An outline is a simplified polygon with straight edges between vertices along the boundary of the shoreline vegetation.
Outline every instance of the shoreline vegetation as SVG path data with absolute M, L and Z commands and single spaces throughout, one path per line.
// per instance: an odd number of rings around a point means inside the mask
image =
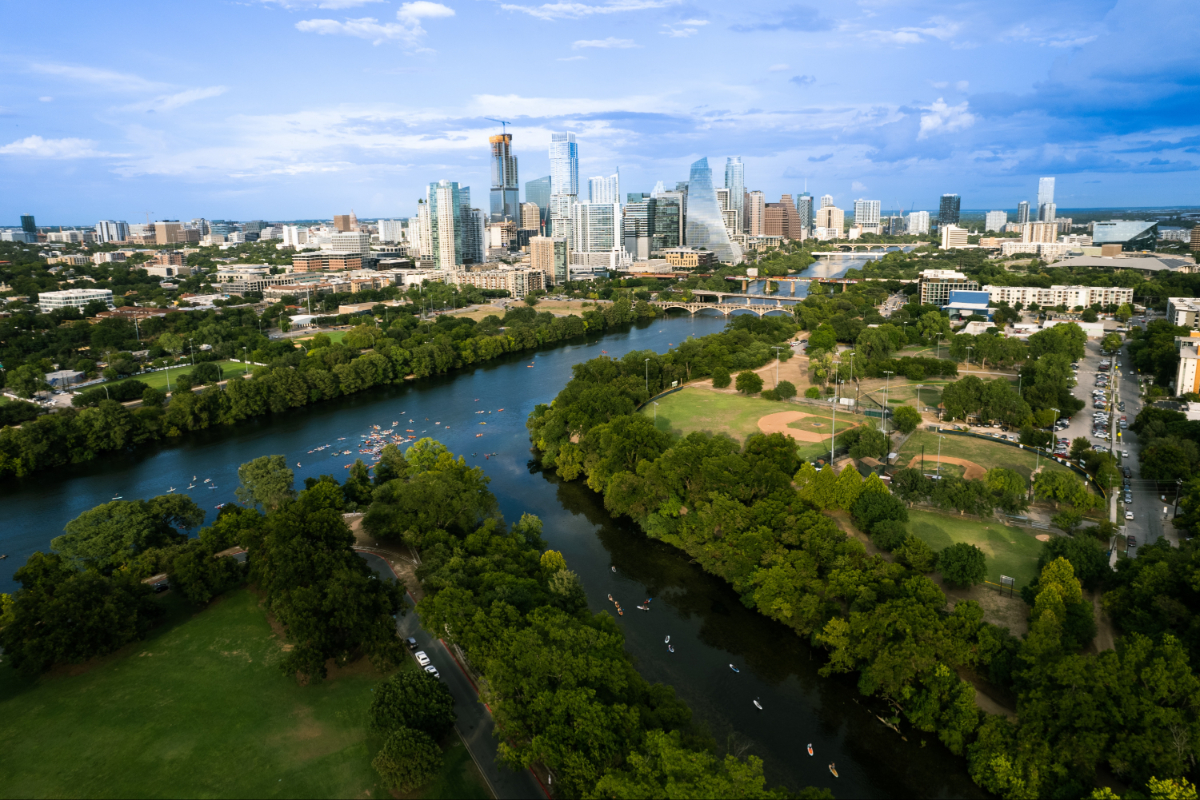
M 1108 569 L 1107 560 L 1090 541 L 1057 536 L 1042 547 L 1037 580 L 1021 592 L 1030 609 L 1029 631 L 1022 639 L 987 621 L 978 602 L 962 599 L 952 606 L 929 574 L 936 570 L 948 585 L 975 585 L 986 575 L 983 554 L 969 544 L 955 544 L 938 553 L 908 529 L 908 507 L 872 472 L 865 481 L 854 467 L 816 469 L 798 458 L 794 441 L 778 433 L 749 435 L 744 443 L 698 431 L 674 438 L 634 410 L 685 371 L 693 378 L 759 367 L 797 328 L 789 320 L 733 320 L 726 331 L 689 341 L 665 354 L 630 354 L 620 360 L 600 358 L 576 365 L 573 378 L 551 404 L 537 406 L 526 423 L 542 464 L 565 480 L 584 479 L 612 514 L 630 517 L 648 537 L 672 544 L 709 572 L 729 581 L 746 605 L 785 625 L 828 656 L 821 674 L 857 674 L 860 693 L 881 698 L 895 709 L 895 721 L 937 736 L 953 754 L 965 757 L 970 776 L 982 789 L 1005 798 L 1116 796 L 1108 785 L 1131 790 L 1195 792 L 1187 780 L 1200 757 L 1200 681 L 1192 668 L 1198 657 L 1195 638 L 1172 627 L 1131 626 L 1113 650 L 1088 651 L 1096 633 L 1092 603 L 1082 592 L 1130 581 Z M 985 515 L 1015 499 L 1018 474 L 995 469 L 999 483 L 945 479 L 937 491 L 962 494 Z M 1016 699 L 1017 719 L 977 708 L 974 687 L 964 674 Z M 894 558 L 869 553 L 825 512 L 849 512 L 855 526 Z M 1087 491 L 1074 475 L 1061 474 L 1064 492 Z M 1173 745 L 1163 745 L 1168 731 L 1174 732 Z
M 214 384 L 194 393 L 189 374 L 181 371 L 173 377 L 177 390 L 168 403 L 163 392 L 150 386 L 139 393 L 144 405 L 132 410 L 106 397 L 102 387 L 83 393 L 85 407 L 66 409 L 0 429 L 0 477 L 20 477 L 69 464 L 86 463 L 108 452 L 121 451 L 220 425 L 232 425 L 257 416 L 272 414 L 386 385 L 443 374 L 481 364 L 508 355 L 599 334 L 658 316 L 657 308 L 623 295 L 612 302 L 586 310 L 582 316 L 559 317 L 525 306 L 511 309 L 501 318 L 493 315 L 480 322 L 448 314 L 432 322 L 418 320 L 415 311 L 392 319 L 386 328 L 363 324 L 347 332 L 339 343 L 318 332 L 304 351 L 288 340 L 273 342 L 251 360 L 267 363 L 254 369 L 250 379 L 229 380 L 224 390 Z M 220 372 L 205 361 L 190 371 L 196 385 L 220 381 Z

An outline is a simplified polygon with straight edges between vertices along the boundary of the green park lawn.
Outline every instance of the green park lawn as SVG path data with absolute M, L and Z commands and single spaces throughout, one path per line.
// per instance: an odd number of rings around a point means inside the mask
M 1013 470 L 1029 481 L 1038 460 L 1034 452 L 1021 449 L 1013 445 L 964 436 L 946 435 L 941 442 L 941 455 L 969 460 L 987 469 L 1001 467 Z M 927 471 L 931 471 L 938 452 L 938 435 L 930 431 L 918 430 L 909 437 L 899 451 L 900 460 L 906 465 L 914 457 L 919 458 L 924 445 Z M 1042 457 L 1039 462 L 1045 468 L 1063 470 L 1068 469 L 1052 459 Z
M 388 793 L 369 763 L 382 742 L 367 732 L 367 713 L 373 688 L 385 677 L 364 662 L 349 667 L 313 686 L 300 686 L 277 668 L 283 652 L 254 593 L 239 589 L 194 616 L 171 593 L 162 597 L 173 615 L 148 638 L 109 657 L 35 679 L 22 678 L 9 667 L 0 667 L 0 745 L 4 766 L 0 797 L 135 797 L 158 796 L 219 797 L 387 797 Z M 468 753 L 455 736 L 443 773 L 420 797 L 488 797 Z
M 340 343 L 348 331 L 346 330 L 337 330 L 335 331 L 321 331 L 318 333 L 322 333 L 330 338 L 333 343 Z M 294 340 L 303 343 L 311 340 L 314 336 L 307 336 Z
M 909 510 L 909 531 L 925 542 L 935 551 L 940 551 L 953 544 L 963 542 L 977 546 L 985 554 L 987 561 L 987 581 L 999 585 L 1001 575 L 1013 576 L 1018 590 L 1036 578 L 1036 564 L 1043 545 L 1030 530 L 1006 526 L 998 522 L 979 522 L 931 512 Z
M 642 413 L 653 418 L 658 429 L 676 436 L 684 436 L 697 431 L 718 435 L 725 434 L 740 442 L 760 431 L 757 423 L 761 417 L 779 412 L 796 411 L 815 417 L 828 428 L 831 421 L 830 413 L 816 406 L 781 402 L 700 388 L 690 387 L 659 399 L 657 407 L 652 403 L 643 408 Z M 828 456 L 829 437 L 825 436 L 822 443 L 799 442 L 797 451 L 800 458 L 811 459 Z M 838 431 L 849 430 L 850 421 L 861 424 L 864 418 L 850 415 L 838 416 Z
M 133 380 L 141 381 L 149 387 L 167 391 L 167 371 L 163 370 L 150 373 L 140 374 L 106 384 L 111 387 L 124 381 Z M 246 365 L 237 361 L 216 361 L 226 378 L 245 371 Z M 174 366 L 169 370 L 172 387 L 176 378 L 191 371 L 194 367 L 190 364 Z

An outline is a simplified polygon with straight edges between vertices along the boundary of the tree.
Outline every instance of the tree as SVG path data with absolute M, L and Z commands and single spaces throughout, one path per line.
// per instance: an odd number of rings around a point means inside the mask
M 857 526 L 862 530 L 869 532 L 874 531 L 874 524 L 882 520 L 894 520 L 902 522 L 908 522 L 908 511 L 903 502 L 892 495 L 868 491 L 869 481 L 850 511 Z
M 1082 480 L 1071 473 L 1061 470 L 1047 470 L 1040 471 L 1034 480 L 1034 495 L 1039 499 L 1051 499 L 1060 504 L 1065 503 L 1077 510 L 1083 511 L 1093 507 L 1093 497 Z
M 1081 315 L 1082 321 L 1086 323 L 1093 323 L 1097 322 L 1099 318 L 1097 312 L 1089 308 L 1083 311 Z
M 1133 316 L 1133 312 L 1131 308 L 1128 304 L 1121 304 L 1115 315 L 1122 323 L 1126 323 Z
M 160 409 L 163 407 L 166 401 L 166 395 L 163 391 L 148 386 L 142 393 L 142 405 L 147 408 Z
M 894 550 L 898 560 L 918 572 L 923 573 L 933 571 L 938 561 L 938 555 L 920 538 L 910 533 L 899 547 Z
M 920 425 L 922 418 L 919 411 L 911 406 L 906 405 L 902 405 L 893 410 L 892 418 L 897 428 L 905 434 L 911 433 Z
M 809 399 L 820 399 L 820 390 L 816 387 L 809 387 L 805 392 L 805 397 Z
M 1092 449 L 1089 440 L 1085 437 L 1076 437 L 1071 443 L 1069 454 L 1070 458 L 1075 460 L 1082 459 L 1084 455 L 1087 451 Z
M 427 733 L 409 728 L 401 728 L 391 731 L 372 765 L 390 789 L 401 792 L 410 792 L 424 785 L 434 778 L 442 768 L 443 756 L 435 741 Z
M 259 505 L 269 511 L 277 508 L 285 501 L 293 497 L 295 493 L 293 489 L 294 475 L 282 455 L 272 455 L 257 458 L 240 466 L 238 470 L 238 476 L 241 484 L 236 490 L 236 495 L 241 502 L 251 505 Z
M 853 506 L 862 492 L 863 486 L 863 480 L 858 470 L 851 465 L 846 465 L 838 478 L 834 491 L 834 504 L 838 509 L 848 510 Z
M 46 383 L 44 371 L 31 364 L 25 364 L 9 372 L 6 381 L 6 386 L 19 396 L 23 398 L 31 398 L 38 392 L 46 390 L 50 386 Z
M 763 379 L 758 375 L 751 371 L 744 371 L 738 374 L 736 382 L 736 388 L 738 392 L 746 395 L 755 394 L 761 392 L 763 387 Z
M 849 453 L 852 458 L 859 459 L 866 457 L 877 458 L 883 458 L 887 455 L 889 447 L 889 438 L 881 431 L 871 427 L 862 427 L 849 433 L 856 438 L 850 448 Z
M 959 541 L 940 551 L 937 557 L 937 568 L 947 583 L 960 587 L 966 587 L 983 582 L 987 574 L 986 559 L 982 551 L 976 546 Z
M 713 369 L 711 375 L 714 388 L 725 388 L 729 386 L 732 380 L 731 376 L 728 370 L 723 367 L 718 366 Z
M 821 352 L 831 351 L 837 347 L 837 341 L 835 333 L 831 325 L 827 323 L 821 325 L 809 335 L 808 344 L 809 355 L 813 356 Z
M 423 731 L 436 739 L 441 739 L 451 729 L 456 719 L 453 696 L 443 683 L 425 671 L 407 669 L 401 671 L 375 688 L 370 711 L 370 725 L 373 730 L 385 735 L 400 728 L 410 728 Z
M 111 501 L 84 512 L 65 525 L 65 534 L 51 540 L 51 547 L 64 557 L 104 572 L 110 572 L 149 548 L 160 547 L 181 541 L 186 537 L 175 528 L 191 529 L 203 521 L 204 512 L 186 495 L 166 495 L 147 501 Z
M 1027 488 L 1024 478 L 1013 470 L 1002 468 L 993 468 L 985 475 L 985 481 L 993 496 L 996 505 L 1008 513 L 1016 513 L 1028 507 Z
M 1103 339 L 1101 345 L 1102 349 L 1110 351 L 1114 351 L 1119 350 L 1122 345 L 1122 339 L 1117 333 L 1109 333 Z
M 1083 517 L 1082 513 L 1072 508 L 1066 508 L 1051 517 L 1051 523 L 1069 535 L 1082 523 Z
M 795 385 L 789 381 L 784 380 L 779 382 L 774 391 L 779 398 L 784 400 L 792 398 L 796 396 L 797 392 Z

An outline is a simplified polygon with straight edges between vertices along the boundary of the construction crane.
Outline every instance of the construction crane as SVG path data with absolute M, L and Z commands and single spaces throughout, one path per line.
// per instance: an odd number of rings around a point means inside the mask
M 496 122 L 502 125 L 502 134 L 506 133 L 506 126 L 513 123 L 507 121 L 491 118 L 484 118 L 490 121 Z

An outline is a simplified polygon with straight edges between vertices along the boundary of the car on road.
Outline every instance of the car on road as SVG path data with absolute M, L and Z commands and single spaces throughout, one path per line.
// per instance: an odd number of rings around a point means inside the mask
M 1131 511 L 1127 510 L 1125 513 L 1125 519 L 1128 520 L 1133 520 L 1134 518 L 1134 513 Z
M 431 675 L 436 679 L 440 679 L 440 674 L 436 667 L 430 665 L 424 667 L 425 671 Z
M 1126 538 L 1127 544 L 1130 547 L 1137 547 L 1137 542 L 1136 537 L 1132 535 L 1128 535 Z
M 1129 458 L 1129 452 L 1126 450 L 1122 450 L 1122 458 Z M 1131 473 L 1129 468 L 1127 466 L 1125 469 L 1125 476 L 1130 478 Z
M 412 637 L 409 637 L 404 640 L 406 645 L 410 651 L 415 651 L 419 647 L 418 643 L 416 639 Z
M 159 593 L 163 593 L 169 590 L 169 584 L 166 582 L 158 582 L 153 585 L 153 590 L 156 594 Z
M 414 657 L 420 666 L 425 667 L 430 665 L 431 661 L 430 659 L 424 651 L 417 651 L 414 655 Z

